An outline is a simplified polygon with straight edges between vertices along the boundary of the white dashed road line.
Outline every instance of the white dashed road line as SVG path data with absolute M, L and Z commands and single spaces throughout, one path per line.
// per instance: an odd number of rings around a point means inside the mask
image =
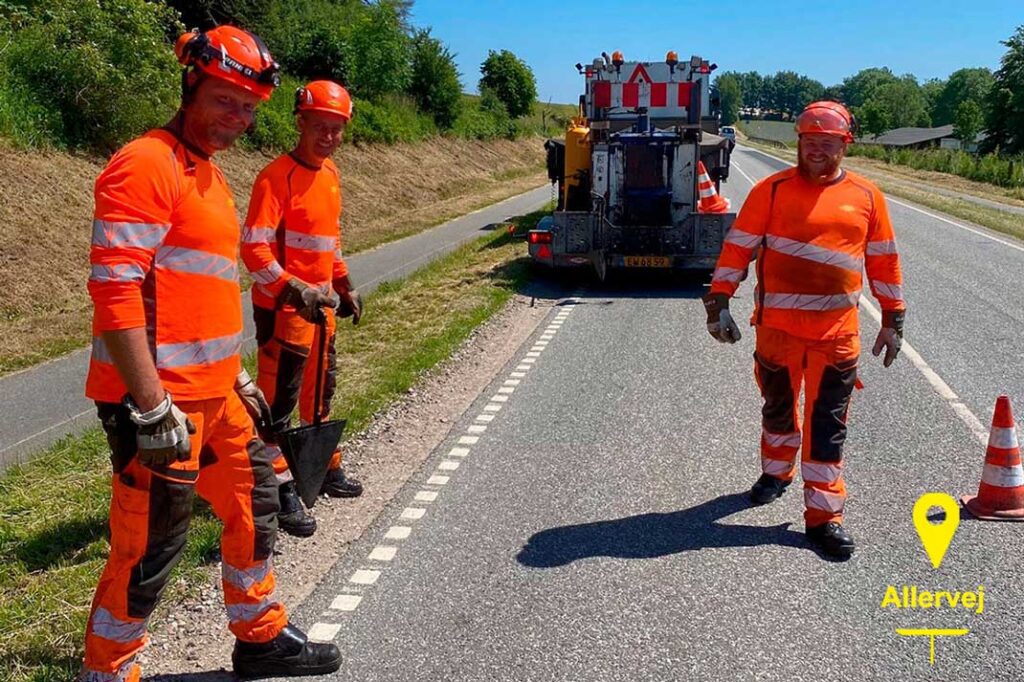
M 449 450 L 447 457 L 466 459 L 471 453 L 471 446 L 477 445 L 489 422 L 493 421 L 542 354 L 575 307 L 576 301 L 569 300 L 548 324 L 543 333 L 523 356 L 497 391 L 466 428 L 466 434 L 459 437 L 456 445 Z M 364 597 L 360 594 L 342 593 L 334 598 L 325 617 L 333 614 L 336 618 L 340 612 L 351 612 L 356 610 Z M 312 641 L 330 641 L 337 638 L 342 627 L 341 623 L 317 622 L 310 629 L 308 635 Z M 389 563 L 398 555 L 398 546 L 387 544 L 375 545 L 366 557 L 367 562 Z M 360 569 L 350 575 L 349 586 L 373 586 L 384 571 L 379 569 Z M 411 536 L 413 527 L 408 525 L 393 525 L 383 534 L 383 539 L 388 541 L 405 540 Z M 405 507 L 398 517 L 404 521 L 414 521 L 422 519 L 427 511 L 422 507 Z M 421 503 L 432 503 L 438 499 L 439 490 L 418 490 L 413 497 L 414 501 Z M 437 465 L 437 471 L 450 474 L 460 467 L 460 459 L 442 459 Z M 451 476 L 434 473 L 426 480 L 425 485 L 444 486 L 449 482 Z

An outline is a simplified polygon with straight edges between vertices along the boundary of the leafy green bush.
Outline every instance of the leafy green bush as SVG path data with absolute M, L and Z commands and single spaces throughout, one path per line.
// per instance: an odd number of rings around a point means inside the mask
M 482 96 L 485 90 L 492 92 L 504 105 L 509 115 L 515 118 L 527 115 L 531 112 L 537 96 L 536 84 L 533 72 L 527 64 L 510 51 L 504 50 L 497 52 L 490 50 L 480 69 L 482 76 L 479 82 L 479 89 Z
M 416 32 L 413 41 L 412 72 L 409 91 L 421 111 L 431 114 L 439 128 L 446 130 L 452 128 L 460 112 L 463 98 L 461 85 L 453 54 L 438 40 L 430 36 L 429 30 Z
M 117 0 L 102 3 L 86 0 L 55 0 L 34 9 L 34 16 L 6 37 L 10 44 L 0 56 L 0 69 L 5 106 L 4 125 L 14 127 L 13 138 L 35 145 L 75 146 L 90 145 L 110 150 L 146 128 L 163 123 L 175 109 L 179 92 L 177 63 L 165 37 L 183 29 L 167 6 L 142 0 Z
M 285 75 L 282 79 L 281 86 L 276 88 L 269 101 L 263 103 L 258 107 L 253 127 L 241 140 L 241 146 L 251 149 L 262 149 L 279 152 L 291 150 L 297 141 L 298 136 L 293 113 L 296 89 L 303 84 L 298 79 Z
M 485 90 L 482 96 L 475 98 L 465 97 L 460 114 L 455 121 L 451 130 L 451 134 L 458 137 L 482 140 L 500 138 L 514 138 L 517 132 L 516 127 L 501 103 L 492 92 Z
M 863 145 L 855 144 L 850 147 L 848 152 L 850 156 L 866 157 L 892 164 L 908 166 L 916 169 L 954 174 L 972 180 L 1011 188 L 1024 187 L 1024 156 L 1001 156 L 997 154 L 975 155 L 960 150 L 938 149 L 919 150 L 915 149 L 886 148 L 880 145 Z
M 354 116 L 346 131 L 345 137 L 347 141 L 357 143 L 380 143 L 413 142 L 423 140 L 436 135 L 438 131 L 431 117 L 417 111 L 415 105 L 407 98 L 399 96 L 387 96 L 377 103 L 357 98 L 354 103 Z

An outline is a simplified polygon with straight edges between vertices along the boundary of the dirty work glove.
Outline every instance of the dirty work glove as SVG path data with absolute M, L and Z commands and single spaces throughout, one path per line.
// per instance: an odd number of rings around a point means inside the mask
M 884 348 L 885 352 L 882 365 L 887 368 L 893 363 L 898 355 L 902 342 L 905 311 L 883 311 L 882 327 L 876 339 L 872 352 L 875 357 L 879 356 Z
M 317 322 L 322 315 L 320 307 L 333 307 L 336 303 L 335 297 L 325 294 L 317 288 L 312 287 L 293 277 L 287 281 L 278 298 L 279 305 L 292 305 L 303 319 L 310 322 Z
M 359 292 L 353 289 L 340 289 L 336 288 L 339 300 L 339 304 L 337 308 L 337 316 L 343 318 L 351 316 L 353 325 L 358 325 L 361 318 L 363 308 L 363 304 L 361 296 Z
M 703 299 L 707 315 L 707 328 L 710 335 L 721 343 L 735 343 L 741 339 L 741 333 L 728 308 L 728 297 L 724 294 L 712 294 L 708 293 Z
M 191 444 L 189 436 L 196 433 L 196 428 L 189 418 L 174 404 L 170 393 L 166 393 L 162 403 L 147 412 L 141 412 L 130 396 L 125 396 L 124 403 L 129 411 L 131 420 L 138 426 L 137 437 L 138 458 L 141 464 L 150 468 L 166 466 L 176 461 L 187 461 L 191 454 Z
M 271 432 L 272 416 L 270 407 L 263 392 L 251 378 L 244 368 L 236 377 L 234 389 L 236 393 L 240 398 L 247 411 L 253 420 L 260 438 L 266 442 Z

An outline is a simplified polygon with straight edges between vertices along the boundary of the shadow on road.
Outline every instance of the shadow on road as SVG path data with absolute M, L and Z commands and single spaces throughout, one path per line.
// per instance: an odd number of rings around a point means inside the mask
M 801 533 L 789 530 L 790 522 L 768 527 L 715 523 L 720 519 L 751 506 L 746 493 L 734 493 L 713 499 L 688 509 L 667 513 L 650 513 L 606 521 L 547 529 L 533 535 L 517 556 L 519 563 L 532 568 L 551 568 L 565 565 L 581 559 L 602 556 L 627 559 L 654 558 L 691 550 L 720 547 L 746 547 L 766 545 L 777 545 L 812 550 Z
M 238 682 L 239 679 L 233 673 L 222 670 L 217 671 L 186 673 L 157 675 L 144 678 L 144 682 Z

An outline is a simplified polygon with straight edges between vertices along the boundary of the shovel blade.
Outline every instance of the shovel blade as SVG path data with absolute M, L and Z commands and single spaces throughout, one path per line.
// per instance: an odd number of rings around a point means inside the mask
M 298 494 L 308 508 L 312 508 L 315 504 L 326 476 L 328 467 L 346 424 L 346 420 L 332 420 L 316 425 L 310 425 L 289 429 L 279 434 L 277 440 L 294 479 Z

